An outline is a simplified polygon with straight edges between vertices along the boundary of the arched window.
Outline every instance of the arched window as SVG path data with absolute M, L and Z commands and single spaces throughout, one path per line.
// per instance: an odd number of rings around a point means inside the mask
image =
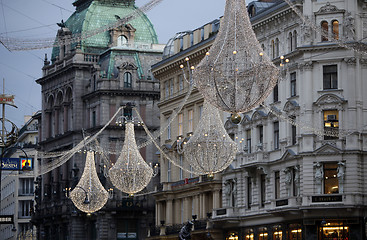
M 335 40 L 339 40 L 339 22 L 337 20 L 333 20 L 335 21 L 332 21 L 332 29 L 333 37 Z
M 273 57 L 278 57 L 279 55 L 279 40 L 280 39 L 276 38 L 275 43 L 275 56 Z
M 271 54 L 272 58 L 275 58 L 275 43 L 273 39 L 271 42 Z
M 290 32 L 288 38 L 288 51 L 291 52 L 293 51 L 293 36 L 292 32 Z
M 328 22 L 324 21 L 322 21 L 321 24 L 321 30 L 322 28 L 321 36 L 321 40 L 322 42 L 327 41 L 328 41 Z
M 293 49 L 294 51 L 297 47 L 297 32 L 298 31 L 294 30 L 293 35 Z
M 132 74 L 129 72 L 125 72 L 124 75 L 124 88 L 132 88 Z
M 118 37 L 117 42 L 117 46 L 123 46 L 127 44 L 128 42 L 128 38 L 126 36 L 122 35 Z

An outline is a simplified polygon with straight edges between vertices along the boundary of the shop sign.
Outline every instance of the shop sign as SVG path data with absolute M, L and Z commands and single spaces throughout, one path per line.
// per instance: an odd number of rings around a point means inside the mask
M 0 94 L 0 104 L 5 104 L 10 105 L 16 107 L 14 101 L 14 95 Z
M 312 202 L 342 202 L 342 195 L 333 195 L 331 196 L 312 196 Z
M 283 199 L 285 200 L 277 200 L 276 203 L 276 207 L 283 206 L 289 205 L 288 204 L 288 199 Z
M 0 224 L 13 224 L 13 215 L 0 215 Z
M 18 170 L 20 169 L 19 158 L 2 158 L 1 169 L 4 170 Z

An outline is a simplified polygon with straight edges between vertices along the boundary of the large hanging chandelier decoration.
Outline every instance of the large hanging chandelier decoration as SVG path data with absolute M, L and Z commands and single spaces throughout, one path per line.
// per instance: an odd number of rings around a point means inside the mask
M 203 114 L 193 135 L 183 147 L 185 161 L 193 168 L 194 172 L 198 173 L 201 175 L 212 175 L 225 169 L 230 165 L 235 158 L 238 151 L 238 146 L 228 135 L 223 125 L 218 109 L 209 104 L 204 101 Z
M 263 51 L 253 31 L 247 12 L 244 0 L 227 0 L 223 19 L 218 33 L 214 42 L 206 56 L 199 64 L 196 68 L 193 76 L 196 86 L 209 103 L 226 112 L 235 113 L 245 112 L 250 110 L 258 105 L 266 99 L 276 84 L 279 76 L 279 71 L 269 58 Z
M 125 140 L 122 149 L 121 153 L 116 162 L 113 166 L 109 171 L 109 176 L 112 183 L 116 188 L 130 195 L 132 195 L 143 190 L 149 183 L 153 175 L 153 170 L 145 161 L 141 155 L 139 151 L 135 140 L 134 125 L 133 120 L 127 120 L 125 124 Z
M 70 193 L 70 197 L 75 206 L 80 210 L 89 214 L 97 211 L 101 209 L 106 203 L 110 194 L 105 190 L 98 177 L 95 166 L 94 152 L 88 151 L 86 157 L 85 165 L 83 173 L 77 185 Z

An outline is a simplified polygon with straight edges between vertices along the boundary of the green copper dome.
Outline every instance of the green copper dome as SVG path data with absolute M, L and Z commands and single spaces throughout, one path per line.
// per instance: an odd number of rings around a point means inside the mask
M 100 29 L 117 22 L 117 16 L 122 18 L 131 14 L 136 11 L 135 16 L 129 23 L 136 29 L 134 42 L 136 43 L 153 44 L 158 43 L 157 35 L 152 24 L 145 14 L 136 7 L 133 0 L 78 0 L 74 2 L 76 10 L 65 23 L 65 25 L 74 35 L 80 33 L 93 35 L 92 37 L 86 38 L 81 41 L 81 48 L 83 52 L 94 53 L 100 53 L 108 49 L 110 42 L 110 34 L 107 29 L 105 32 L 94 35 L 93 34 L 96 29 Z M 52 60 L 58 55 L 59 49 L 54 47 L 52 55 Z

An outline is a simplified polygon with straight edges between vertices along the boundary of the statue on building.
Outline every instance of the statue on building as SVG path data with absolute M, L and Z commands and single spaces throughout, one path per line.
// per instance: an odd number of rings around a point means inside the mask
M 300 166 L 295 166 L 294 169 L 294 179 L 295 189 L 296 193 L 295 191 L 295 196 L 300 196 Z
M 344 183 L 345 167 L 345 163 L 340 161 L 339 163 L 338 161 L 337 176 L 337 177 L 339 181 L 339 193 L 343 193 L 344 191 Z
M 233 207 L 235 206 L 235 202 L 237 191 L 237 184 L 235 179 L 230 179 L 225 182 L 225 184 L 224 191 L 228 205 L 229 207 Z
M 318 162 L 314 164 L 314 168 L 316 169 L 315 174 L 316 193 L 319 194 L 323 193 L 322 192 L 322 184 L 324 176 L 323 168 L 323 164 L 322 164 L 319 162 Z
M 312 41 L 312 33 L 311 22 L 308 16 L 307 17 L 306 15 L 305 20 L 301 27 L 303 34 L 302 33 L 303 37 L 303 42 L 304 44 L 311 43 Z
M 345 18 L 344 27 L 344 34 L 345 40 L 350 41 L 354 41 L 356 39 L 355 24 L 355 20 L 352 15 L 351 13 L 348 13 Z
M 191 239 L 191 231 L 193 224 L 194 223 L 190 221 L 186 223 L 181 229 L 179 233 L 179 240 L 186 240 Z
M 287 192 L 287 195 L 290 196 L 291 196 L 291 190 L 292 176 L 292 172 L 290 168 L 286 168 L 284 171 L 285 175 L 285 179 L 284 179 Z

